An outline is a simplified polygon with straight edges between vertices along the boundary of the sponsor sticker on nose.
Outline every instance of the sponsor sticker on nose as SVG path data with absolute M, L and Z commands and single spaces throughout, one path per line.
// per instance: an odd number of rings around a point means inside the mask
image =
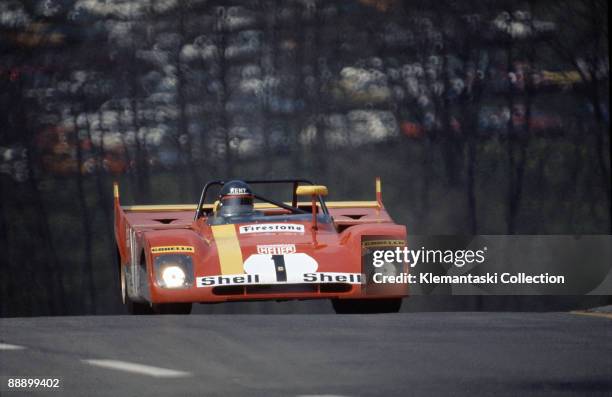
M 292 253 L 294 254 L 279 255 L 257 254 L 252 255 L 244 262 L 244 269 L 247 274 L 259 274 L 263 282 L 290 282 L 298 283 L 303 282 L 303 275 L 306 273 L 312 273 L 317 271 L 318 267 L 318 263 L 311 257 L 304 253 Z

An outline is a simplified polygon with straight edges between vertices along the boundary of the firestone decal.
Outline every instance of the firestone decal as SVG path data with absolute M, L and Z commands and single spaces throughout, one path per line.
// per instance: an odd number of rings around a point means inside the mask
M 256 224 L 240 226 L 239 229 L 240 234 L 263 233 L 304 233 L 304 225 L 300 224 L 286 224 Z

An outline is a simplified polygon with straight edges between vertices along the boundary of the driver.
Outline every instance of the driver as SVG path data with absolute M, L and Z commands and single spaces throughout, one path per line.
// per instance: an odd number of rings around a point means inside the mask
M 217 214 L 220 216 L 229 217 L 250 215 L 254 213 L 254 197 L 250 186 L 245 182 L 237 180 L 233 180 L 224 184 L 219 195 L 219 205 Z

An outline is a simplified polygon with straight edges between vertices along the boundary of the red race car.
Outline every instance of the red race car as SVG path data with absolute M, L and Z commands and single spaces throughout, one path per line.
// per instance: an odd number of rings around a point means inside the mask
M 376 179 L 376 201 L 324 201 L 328 188 L 302 179 L 238 181 L 211 181 L 204 186 L 199 202 L 194 205 L 120 205 L 118 184 L 114 185 L 115 234 L 117 245 L 122 300 L 131 314 L 166 313 L 189 314 L 193 303 L 258 300 L 331 299 L 336 313 L 398 312 L 403 298 L 408 295 L 408 284 L 376 284 L 374 274 L 396 275 L 407 270 L 405 264 L 387 263 L 372 263 L 373 250 L 391 250 L 405 246 L 406 228 L 393 222 L 382 204 L 380 179 Z M 276 198 L 265 197 L 256 189 L 272 191 Z M 308 197 L 303 201 L 298 201 L 298 197 Z

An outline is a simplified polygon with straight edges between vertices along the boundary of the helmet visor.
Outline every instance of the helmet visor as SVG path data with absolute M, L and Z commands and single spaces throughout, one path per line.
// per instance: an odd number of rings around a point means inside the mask
M 222 197 L 220 201 L 221 205 L 220 210 L 220 215 L 228 216 L 249 213 L 253 211 L 253 195 L 228 195 L 223 197 Z

